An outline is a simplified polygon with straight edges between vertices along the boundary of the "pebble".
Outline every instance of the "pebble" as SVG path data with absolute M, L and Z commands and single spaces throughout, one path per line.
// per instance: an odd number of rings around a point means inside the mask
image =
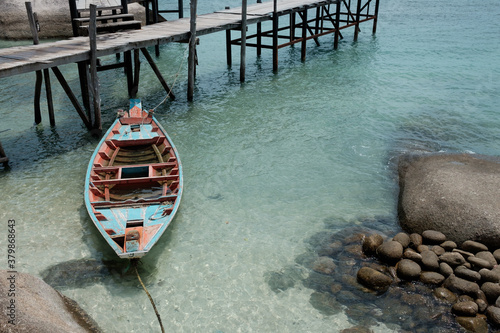
M 488 250 L 487 246 L 481 243 L 469 240 L 468 240 L 463 243 L 462 244 L 460 248 L 463 250 L 468 251 L 474 253 L 481 251 L 488 251 Z
M 463 256 L 459 253 L 455 252 L 446 252 L 439 257 L 439 260 L 446 263 L 451 266 L 456 266 L 464 264 L 466 261 Z
M 440 244 L 446 241 L 446 236 L 442 233 L 438 231 L 432 230 L 427 230 L 422 233 L 423 242 L 425 243 L 432 244 Z
M 444 281 L 443 286 L 446 288 L 450 289 L 451 291 L 455 291 L 461 294 L 474 295 L 474 297 L 477 293 L 479 289 L 479 285 L 478 284 L 458 277 L 453 274 L 452 274 Z
M 446 288 L 442 287 L 439 287 L 435 289 L 433 293 L 438 299 L 444 300 L 450 303 L 454 303 L 456 302 L 458 298 L 457 297 L 453 292 Z
M 481 280 L 481 274 L 477 272 L 465 267 L 466 266 L 460 266 L 456 267 L 454 272 L 456 276 L 474 282 Z
M 439 245 L 447 251 L 451 251 L 456 248 L 457 248 L 457 244 L 454 242 L 449 240 L 444 242 L 443 243 Z
M 444 276 L 436 272 L 431 272 L 427 271 L 422 273 L 420 276 L 420 280 L 422 283 L 434 285 L 439 285 L 445 280 Z
M 484 313 L 488 306 L 488 304 L 485 300 L 477 298 L 475 301 L 478 306 L 478 312 L 480 313 Z
M 392 284 L 393 280 L 388 276 L 380 272 L 368 267 L 362 267 L 357 274 L 357 278 L 360 283 L 369 288 L 375 290 L 380 291 L 384 291 Z
M 498 264 L 495 258 L 491 252 L 487 251 L 481 251 L 477 253 L 476 252 L 475 257 L 488 261 L 491 265 L 493 267 Z
M 422 265 L 425 269 L 432 270 L 438 270 L 439 268 L 439 263 L 438 256 L 432 251 L 428 250 L 421 252 L 422 260 Z
M 472 265 L 475 269 L 479 270 L 483 268 L 492 269 L 493 267 L 493 265 L 488 261 L 474 256 L 472 257 L 467 258 L 467 261 L 472 264 Z
M 488 331 L 488 325 L 485 319 L 478 317 L 474 317 L 458 316 L 460 317 L 456 317 L 456 321 L 463 327 L 467 330 L 471 332 L 480 333 L 487 333 Z
M 409 237 L 410 237 L 410 246 L 412 246 L 415 250 L 418 246 L 422 245 L 423 241 L 422 237 L 420 234 L 416 233 L 411 233 Z
M 455 315 L 460 316 L 464 316 L 475 317 L 478 312 L 478 305 L 473 301 L 461 301 L 463 302 L 458 302 L 452 305 L 452 311 Z
M 466 259 L 471 256 L 474 256 L 474 254 L 470 252 L 459 249 L 453 249 L 452 252 L 455 253 L 459 253 Z
M 393 241 L 389 241 L 385 242 L 377 248 L 376 252 L 379 257 L 383 260 L 389 262 L 389 263 L 396 262 L 402 258 L 403 252 L 403 247 L 399 242 Z
M 486 310 L 486 315 L 489 321 L 495 325 L 496 326 L 500 326 L 500 308 L 495 306 L 489 306 Z
M 396 241 L 400 243 L 403 247 L 403 248 L 407 248 L 408 247 L 410 243 L 410 239 L 409 235 L 403 232 L 397 234 L 393 237 L 393 241 Z
M 494 268 L 496 269 L 491 270 L 484 268 L 479 270 L 479 274 L 481 275 L 481 279 L 486 282 L 500 283 L 500 269 Z
M 500 285 L 496 283 L 488 282 L 486 282 L 482 284 L 481 288 L 490 304 L 494 304 L 500 295 Z
M 439 256 L 445 253 L 446 252 L 445 249 L 438 245 L 434 246 L 430 249 Z
M 414 280 L 418 279 L 421 273 L 421 268 L 418 264 L 411 260 L 407 259 L 401 259 L 396 266 L 398 278 L 399 276 L 401 279 L 410 280 Z
M 493 252 L 493 256 L 494 256 L 498 264 L 499 262 L 500 264 L 500 249 L 498 249 Z
M 368 255 L 375 254 L 377 249 L 383 242 L 383 238 L 381 235 L 377 234 L 372 234 L 374 235 L 370 235 L 364 239 L 362 246 L 363 252 Z
M 422 257 L 421 254 L 410 248 L 408 248 L 404 250 L 403 256 L 405 259 L 409 259 L 419 263 L 422 261 Z
M 444 262 L 442 262 L 440 263 L 439 272 L 446 277 L 451 276 L 449 275 L 453 274 L 453 270 L 451 266 Z
M 327 274 L 332 274 L 335 270 L 336 266 L 332 258 L 324 256 L 317 258 L 313 264 L 313 270 L 320 273 Z

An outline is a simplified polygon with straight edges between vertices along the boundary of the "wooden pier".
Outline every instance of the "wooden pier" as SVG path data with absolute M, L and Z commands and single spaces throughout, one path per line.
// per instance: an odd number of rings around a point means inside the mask
M 226 30 L 227 60 L 228 65 L 232 65 L 232 45 L 240 46 L 240 79 L 244 82 L 246 47 L 254 47 L 260 57 L 262 49 L 271 49 L 273 58 L 273 70 L 278 71 L 278 49 L 295 44 L 301 45 L 301 59 L 305 61 L 307 41 L 313 40 L 319 46 L 319 37 L 329 34 L 334 34 L 333 48 L 337 49 L 339 39 L 343 38 L 341 30 L 354 27 L 354 40 L 358 40 L 359 24 L 368 21 L 373 21 L 372 33 L 376 33 L 379 0 L 276 0 L 263 3 L 259 0 L 254 4 L 247 5 L 247 0 L 242 0 L 242 7 L 223 10 L 208 14 L 196 15 L 196 1 L 191 0 L 191 17 L 147 25 L 139 29 L 97 35 L 89 29 L 90 37 L 76 37 L 65 40 L 34 45 L 0 49 L 0 78 L 31 72 L 42 73 L 48 78 L 50 69 L 58 80 L 85 124 L 90 129 L 99 132 L 101 128 L 98 83 L 96 73 L 96 59 L 104 56 L 123 53 L 133 55 L 133 60 L 129 57 L 126 69 L 129 96 L 134 97 L 138 90 L 139 62 L 139 52 L 143 53 L 166 91 L 170 94 L 170 90 L 146 48 L 174 42 L 188 42 L 190 46 L 188 65 L 188 100 L 192 100 L 196 57 L 195 49 L 197 37 Z M 93 101 L 83 100 L 83 108 L 57 66 L 71 63 L 84 64 L 85 73 L 93 73 L 95 82 L 91 87 L 92 91 L 82 91 L 81 96 L 93 96 Z M 247 26 L 256 24 L 256 33 L 247 36 Z M 271 30 L 262 30 L 265 21 L 271 21 Z M 288 16 L 287 24 L 283 23 L 282 16 Z M 234 39 L 232 34 L 238 34 Z

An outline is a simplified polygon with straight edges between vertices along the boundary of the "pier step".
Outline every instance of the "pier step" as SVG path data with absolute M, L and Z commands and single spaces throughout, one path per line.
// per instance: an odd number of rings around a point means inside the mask
M 116 32 L 122 30 L 130 30 L 141 29 L 141 21 L 132 20 L 128 21 L 116 22 L 106 23 L 100 24 L 96 26 L 97 33 L 111 33 Z M 80 36 L 88 36 L 88 31 L 89 25 L 83 25 L 78 27 L 78 31 Z
M 107 15 L 97 16 L 96 19 L 97 21 L 104 22 L 110 20 L 116 20 L 129 21 L 134 20 L 134 15 L 132 14 L 118 14 L 114 15 Z M 85 23 L 90 21 L 90 17 L 81 17 L 79 18 L 75 18 L 74 21 L 76 22 Z

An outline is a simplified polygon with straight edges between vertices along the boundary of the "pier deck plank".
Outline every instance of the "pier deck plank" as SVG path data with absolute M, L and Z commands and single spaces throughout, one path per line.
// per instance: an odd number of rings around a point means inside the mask
M 75 37 L 69 39 L 35 45 L 22 46 L 0 49 L 0 78 L 16 75 L 76 62 L 89 60 L 90 54 L 89 37 Z M 183 18 L 173 21 L 168 21 L 145 26 L 138 30 L 99 35 L 97 39 L 97 56 L 100 57 L 130 50 L 173 42 L 185 41 L 189 39 L 190 33 L 190 18 Z M 242 7 L 235 8 L 197 16 L 197 36 L 200 36 L 230 29 L 235 29 L 241 27 L 241 17 Z M 290 12 L 303 10 L 306 6 L 310 8 L 331 4 L 335 4 L 340 0 L 282 0 L 277 3 L 278 15 L 283 15 Z M 247 11 L 247 25 L 271 20 L 273 12 L 273 1 L 249 5 Z

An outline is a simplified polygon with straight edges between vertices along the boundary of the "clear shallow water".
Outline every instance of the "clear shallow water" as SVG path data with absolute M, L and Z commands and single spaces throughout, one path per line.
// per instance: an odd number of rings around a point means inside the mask
M 373 219 L 376 227 L 378 215 L 395 222 L 397 183 L 394 167 L 398 154 L 413 150 L 459 152 L 500 155 L 500 127 L 498 78 L 500 74 L 500 9 L 495 1 L 402 1 L 382 0 L 377 35 L 371 36 L 371 23 L 364 24 L 357 43 L 352 43 L 353 29 L 346 31 L 337 51 L 332 51 L 333 37 L 322 37 L 320 47 L 309 44 L 306 63 L 300 63 L 300 48 L 281 49 L 279 75 L 272 74 L 272 59 L 267 51 L 259 60 L 250 48 L 247 53 L 247 83 L 239 84 L 238 50 L 233 48 L 233 68 L 225 65 L 225 41 L 223 33 L 202 37 L 198 50 L 199 64 L 194 103 L 186 103 L 186 63 L 181 61 L 186 45 L 165 45 L 157 63 L 171 84 L 178 69 L 183 67 L 174 90 L 179 98 L 160 107 L 156 114 L 178 147 L 184 170 L 185 191 L 179 213 L 161 241 L 143 261 L 140 271 L 156 303 L 168 332 L 308 332 L 338 330 L 356 325 L 342 312 L 330 316 L 310 305 L 311 290 L 299 282 L 309 273 L 295 259 L 309 251 L 308 238 L 329 228 L 344 229 L 363 219 Z M 87 163 L 98 141 L 88 134 L 58 83 L 53 83 L 57 126 L 50 129 L 46 112 L 42 124 L 33 128 L 32 103 L 34 86 L 34 73 L 0 80 L 0 132 L 0 139 L 11 160 L 9 171 L 0 169 L 0 220 L 17 219 L 18 270 L 41 276 L 55 264 L 60 272 L 78 268 L 74 260 L 85 259 L 114 260 L 114 256 L 95 230 L 83 206 L 83 184 Z M 88 268 L 56 283 L 66 295 L 76 300 L 107 332 L 159 332 L 153 309 L 133 274 L 119 274 L 125 268 L 113 261 L 103 275 Z M 118 108 L 127 108 L 126 80 L 119 70 L 100 73 L 105 129 L 112 121 Z M 146 107 L 156 106 L 165 96 L 148 64 L 143 60 L 139 95 Z M 275 293 L 265 277 L 274 272 L 289 274 L 295 286 Z M 72 87 L 77 87 L 76 65 L 61 68 Z M 220 9 L 217 4 L 199 4 L 199 13 Z M 383 322 L 373 330 L 388 331 Z M 229 1 L 223 5 L 237 6 L 240 1 Z

